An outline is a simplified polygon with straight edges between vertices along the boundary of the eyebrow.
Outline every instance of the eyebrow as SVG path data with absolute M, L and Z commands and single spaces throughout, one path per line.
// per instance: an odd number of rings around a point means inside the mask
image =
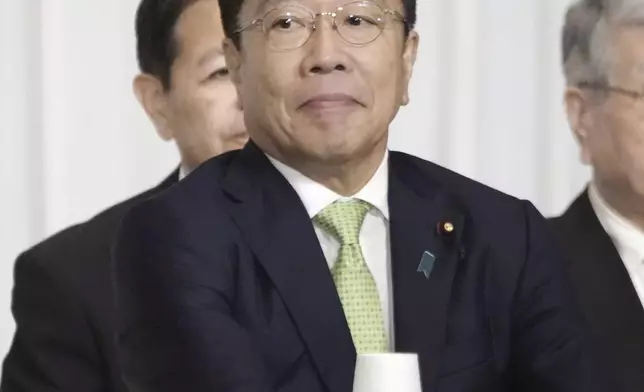
M 300 5 L 301 5 L 300 2 L 292 0 L 266 0 L 263 5 L 264 9 L 266 9 L 273 6 L 277 6 L 288 3 L 294 3 Z
M 289 1 L 281 0 L 268 0 L 259 4 L 259 5 L 255 11 L 258 14 L 262 14 L 269 10 Z
M 198 63 L 197 62 L 198 67 L 202 67 L 216 58 L 222 56 L 223 52 L 222 48 L 218 47 L 214 47 L 210 49 L 199 58 Z

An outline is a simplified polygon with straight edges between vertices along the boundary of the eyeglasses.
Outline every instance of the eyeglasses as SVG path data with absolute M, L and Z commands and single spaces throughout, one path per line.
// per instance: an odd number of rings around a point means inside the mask
M 295 5 L 285 5 L 271 10 L 262 16 L 245 25 L 235 32 L 238 33 L 254 27 L 261 27 L 270 46 L 277 50 L 288 50 L 298 48 L 306 44 L 316 29 L 318 17 L 328 16 L 333 19 L 332 27 L 343 40 L 352 45 L 366 45 L 376 40 L 385 28 L 390 17 L 407 25 L 407 22 L 403 15 L 396 11 L 385 9 L 370 1 L 355 1 L 339 7 L 333 12 L 314 13 L 306 7 Z
M 615 93 L 630 97 L 630 98 L 640 100 L 644 100 L 644 93 L 639 92 L 632 90 L 607 84 L 599 82 L 581 82 L 576 85 L 580 88 L 583 88 L 597 90 Z

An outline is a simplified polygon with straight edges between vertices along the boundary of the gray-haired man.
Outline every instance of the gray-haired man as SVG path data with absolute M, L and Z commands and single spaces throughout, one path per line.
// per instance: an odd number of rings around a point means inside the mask
M 562 216 L 552 220 L 553 226 L 571 256 L 571 269 L 579 299 L 601 353 L 625 391 L 644 391 L 644 233 L 644 0 L 578 1 L 569 8 L 563 33 L 563 55 L 566 83 L 565 101 L 569 123 L 580 146 L 582 162 L 592 166 L 593 174 L 590 184 Z

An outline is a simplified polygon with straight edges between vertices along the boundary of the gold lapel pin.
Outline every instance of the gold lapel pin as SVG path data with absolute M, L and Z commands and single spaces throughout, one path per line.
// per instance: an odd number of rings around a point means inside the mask
M 438 234 L 443 235 L 450 235 L 454 232 L 455 228 L 453 223 L 448 221 L 440 221 L 437 228 Z

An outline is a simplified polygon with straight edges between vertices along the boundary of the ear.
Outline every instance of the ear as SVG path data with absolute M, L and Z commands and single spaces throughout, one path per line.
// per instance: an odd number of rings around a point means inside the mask
M 580 149 L 580 158 L 583 164 L 591 164 L 591 155 L 588 146 L 588 134 L 591 124 L 592 119 L 589 112 L 590 104 L 588 97 L 579 88 L 573 87 L 567 87 L 564 94 L 564 100 L 568 122 L 573 134 L 579 145 Z
M 227 67 L 230 74 L 231 80 L 235 86 L 237 93 L 237 103 L 240 109 L 243 110 L 243 103 L 241 85 L 242 76 L 241 75 L 241 52 L 230 38 L 225 38 L 223 42 L 223 49 Z
M 241 82 L 241 58 L 240 60 L 241 53 L 230 38 L 226 38 L 223 42 L 223 48 L 227 67 L 231 76 L 231 79 L 237 87 Z
M 133 81 L 133 89 L 137 99 L 154 125 L 160 137 L 164 140 L 171 140 L 174 136 L 167 117 L 167 95 L 161 81 L 157 78 L 148 74 L 138 74 Z
M 409 102 L 409 87 L 414 65 L 416 61 L 419 42 L 419 35 L 415 30 L 411 30 L 406 40 L 403 52 L 403 68 L 404 88 L 401 105 L 407 105 Z

